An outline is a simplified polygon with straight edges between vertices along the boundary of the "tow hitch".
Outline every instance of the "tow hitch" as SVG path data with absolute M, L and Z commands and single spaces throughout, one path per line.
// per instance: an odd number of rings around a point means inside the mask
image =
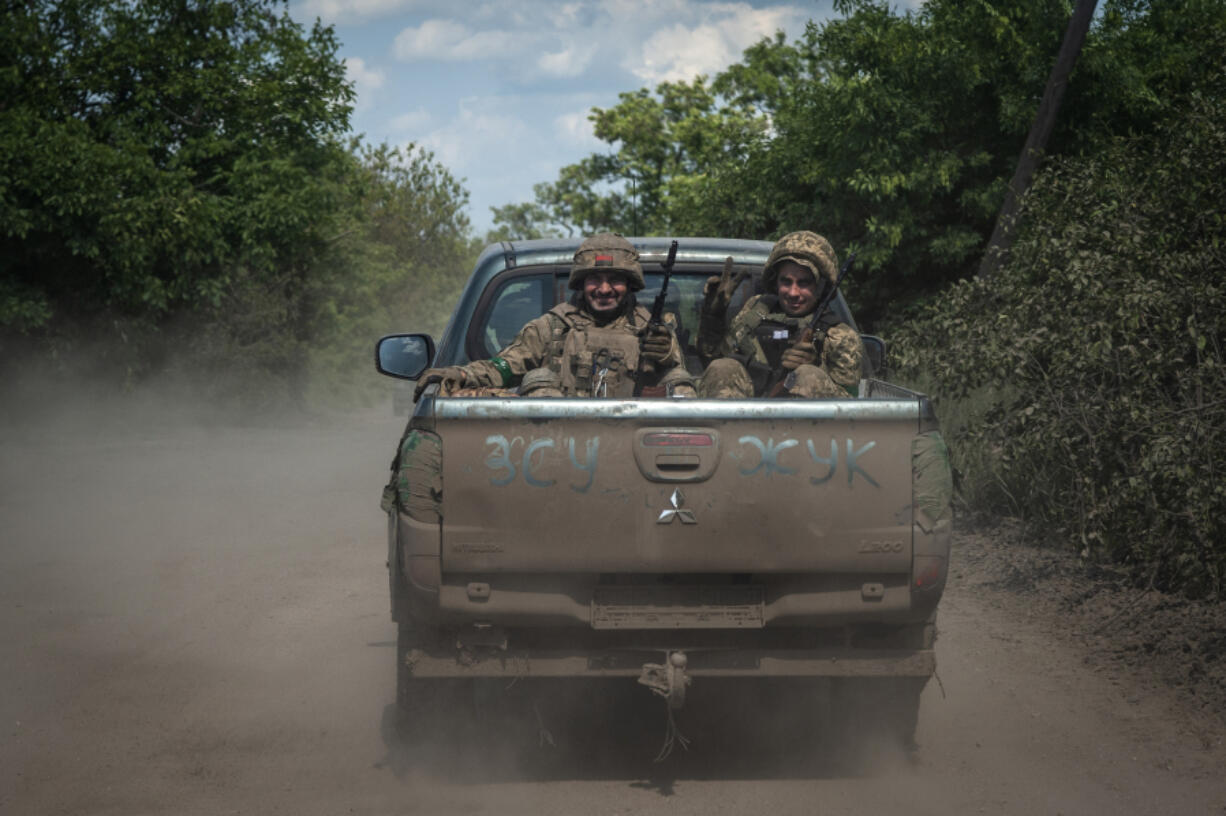
M 651 689 L 653 693 L 665 699 L 667 712 L 667 725 L 664 743 L 655 761 L 659 762 L 667 758 L 678 743 L 684 749 L 688 749 L 689 740 L 681 734 L 675 723 L 674 712 L 684 707 L 686 691 L 692 680 L 685 670 L 689 660 L 683 651 L 672 651 L 667 653 L 664 664 L 647 663 L 643 665 L 638 682 Z
M 685 701 L 686 687 L 692 682 L 686 671 L 688 659 L 685 653 L 681 651 L 668 652 L 664 664 L 647 663 L 643 665 L 638 681 L 666 700 L 668 709 L 675 710 L 682 708 Z

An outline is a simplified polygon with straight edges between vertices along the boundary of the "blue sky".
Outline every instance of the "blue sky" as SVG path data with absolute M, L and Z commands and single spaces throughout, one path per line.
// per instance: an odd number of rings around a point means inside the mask
M 553 180 L 561 167 L 609 146 L 594 138 L 587 117 L 592 107 L 615 106 L 618 93 L 703 74 L 712 75 L 739 59 L 744 48 L 780 29 L 792 40 L 802 35 L 806 21 L 830 16 L 831 0 L 712 2 L 702 0 L 517 0 L 291 0 L 291 15 L 305 24 L 317 17 L 335 26 L 349 74 L 358 94 L 352 124 L 369 142 L 425 146 L 463 182 L 471 197 L 470 216 L 478 235 L 493 225 L 490 206 L 531 199 L 533 183 Z

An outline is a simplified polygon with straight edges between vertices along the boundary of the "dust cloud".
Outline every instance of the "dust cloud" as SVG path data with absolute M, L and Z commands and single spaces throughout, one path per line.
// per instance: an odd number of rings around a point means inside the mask
M 367 410 L 326 414 L 290 409 L 256 414 L 208 405 L 185 383 L 140 387 L 121 395 L 82 378 L 21 383 L 0 408 L 5 423 L 0 435 L 0 593 L 6 608 L 0 627 L 0 719 L 10 731 L 0 747 L 0 810 L 11 812 L 218 812 L 232 808 L 332 813 L 340 801 L 426 812 L 462 810 L 494 787 L 561 784 L 638 785 L 659 796 L 680 778 L 777 777 L 794 757 L 813 757 L 812 733 L 785 738 L 763 723 L 798 723 L 808 717 L 796 708 L 775 712 L 768 694 L 706 700 L 711 688 L 698 683 L 678 721 L 693 747 L 655 764 L 667 723 L 664 702 L 628 679 L 614 684 L 498 683 L 468 688 L 475 714 L 453 719 L 426 739 L 407 735 L 394 706 L 395 629 L 387 613 L 385 521 L 377 506 L 389 462 L 405 420 L 391 412 L 390 395 Z M 756 722 L 759 741 L 745 746 L 745 727 Z
M 0 666 L 0 812 L 25 814 L 416 813 L 802 813 L 910 812 L 914 813 L 1041 812 L 1164 812 L 1155 802 L 1203 813 L 1223 786 L 1201 772 L 1216 756 L 1198 756 L 1158 714 L 1133 707 L 1176 763 L 1172 771 L 1139 766 L 1135 726 L 1119 722 L 1119 691 L 1081 675 L 1076 655 L 1060 656 L 955 586 L 939 654 L 948 699 L 933 684 L 925 691 L 916 756 L 869 745 L 854 753 L 825 730 L 824 698 L 816 686 L 696 681 L 676 722 L 690 745 L 655 763 L 667 727 L 664 703 L 631 681 L 612 684 L 477 683 L 461 690 L 474 714 L 446 720 L 436 732 L 407 737 L 394 705 L 396 630 L 388 615 L 385 520 L 377 505 L 404 418 L 392 415 L 389 395 L 365 410 L 323 414 L 298 408 L 238 415 L 201 402 L 189 388 L 143 388 L 119 397 L 80 381 L 24 387 L 0 412 Z

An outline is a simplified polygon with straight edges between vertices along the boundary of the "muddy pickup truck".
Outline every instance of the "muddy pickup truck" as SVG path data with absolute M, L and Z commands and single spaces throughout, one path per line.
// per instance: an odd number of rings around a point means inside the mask
M 383 503 L 389 519 L 388 559 L 392 617 L 398 625 L 398 704 L 409 716 L 439 706 L 439 695 L 458 681 L 555 679 L 573 683 L 614 678 L 647 686 L 676 710 L 702 683 L 780 679 L 825 694 L 829 715 L 855 731 L 874 727 L 908 744 L 913 738 L 921 691 L 934 670 L 935 613 L 946 580 L 951 532 L 949 460 L 928 397 L 883 380 L 884 343 L 865 336 L 865 371 L 856 396 L 835 400 L 763 399 L 758 400 L 521 398 L 513 394 L 443 397 L 430 386 L 417 403 L 399 446 Z M 381 373 L 412 380 L 426 369 L 493 357 L 529 321 L 562 300 L 577 239 L 493 244 L 483 252 L 439 343 L 423 334 L 390 335 L 379 341 L 376 356 Z M 753 273 L 732 301 L 730 315 L 752 294 L 772 244 L 765 242 L 681 237 L 666 300 L 693 374 L 701 373 L 695 342 L 704 280 L 720 272 L 727 258 Z M 638 302 L 651 305 L 660 287 L 669 238 L 634 239 L 648 280 Z M 840 294 L 832 307 L 854 327 Z

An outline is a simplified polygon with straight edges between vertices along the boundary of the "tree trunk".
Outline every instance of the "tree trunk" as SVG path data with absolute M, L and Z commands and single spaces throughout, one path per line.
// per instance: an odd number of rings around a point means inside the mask
M 1076 63 L 1094 13 L 1097 0 L 1079 0 L 1070 19 L 1060 51 L 1051 73 L 1029 134 L 1020 156 L 1015 174 L 1009 186 L 991 238 L 982 258 L 978 276 L 988 278 L 998 270 L 1006 258 L 1014 236 L 1016 219 L 1020 201 L 1030 184 L 1056 120 L 1068 78 Z

